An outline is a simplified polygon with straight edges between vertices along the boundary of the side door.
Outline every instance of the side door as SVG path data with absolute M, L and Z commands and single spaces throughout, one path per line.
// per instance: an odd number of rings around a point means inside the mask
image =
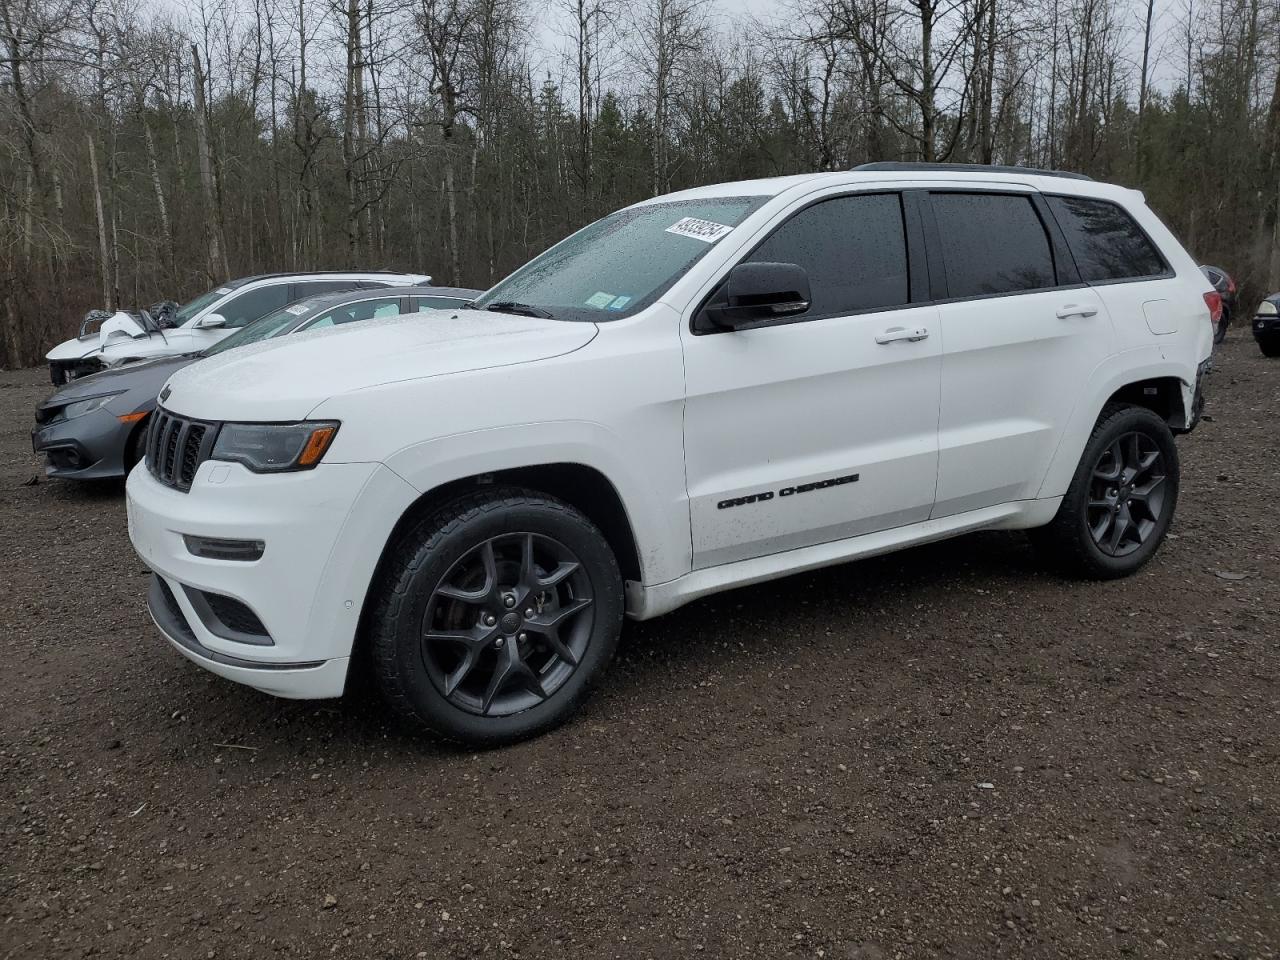
M 927 202 L 931 217 L 926 217 L 931 263 L 942 263 L 938 310 L 943 345 L 937 501 L 931 516 L 938 518 L 1036 496 L 1080 391 L 1093 369 L 1114 350 L 1114 335 L 1108 311 L 1095 290 L 1080 282 L 1075 263 L 1042 197 L 1035 192 L 998 189 L 930 191 Z
M 780 216 L 745 260 L 799 264 L 808 272 L 812 296 L 807 312 L 767 326 L 737 331 L 715 330 L 699 311 L 681 331 L 686 371 L 685 452 L 695 568 L 708 567 L 926 520 L 934 500 L 941 349 L 934 307 L 919 302 L 927 299 L 921 223 L 914 201 L 894 191 L 827 196 Z M 707 302 L 723 296 L 724 277 Z

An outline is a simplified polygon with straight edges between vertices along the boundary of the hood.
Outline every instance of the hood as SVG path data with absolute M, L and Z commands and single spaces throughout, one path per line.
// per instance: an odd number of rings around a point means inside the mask
M 196 358 L 192 356 L 176 356 L 142 361 L 103 371 L 89 376 L 78 378 L 50 395 L 40 406 L 60 406 L 74 401 L 123 391 L 142 390 L 150 391 L 154 397 L 169 377 L 178 370 L 194 362 Z
M 238 348 L 202 361 L 178 372 L 168 383 L 169 394 L 160 402 L 167 408 L 184 415 L 208 420 L 287 421 L 304 419 L 319 403 L 335 396 L 383 384 L 550 359 L 580 349 L 593 339 L 599 330 L 593 323 L 548 320 L 481 311 L 462 310 L 402 315 L 277 338 Z

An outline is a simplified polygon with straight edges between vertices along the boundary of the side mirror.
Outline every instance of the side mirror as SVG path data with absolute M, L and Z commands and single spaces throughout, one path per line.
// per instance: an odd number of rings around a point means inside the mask
M 223 315 L 216 313 L 211 313 L 206 315 L 196 322 L 195 327 L 201 329 L 210 329 L 227 327 L 227 320 Z
M 729 273 L 726 284 L 726 303 L 707 306 L 708 317 L 719 327 L 734 330 L 749 329 L 784 320 L 806 312 L 811 304 L 811 290 L 807 272 L 797 264 L 772 262 L 748 262 L 738 264 Z

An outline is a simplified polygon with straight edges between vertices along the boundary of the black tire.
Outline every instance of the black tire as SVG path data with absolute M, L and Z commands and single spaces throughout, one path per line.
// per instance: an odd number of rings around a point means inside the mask
M 145 457 L 149 424 L 149 416 L 135 425 L 129 439 L 124 459 L 125 475 Z
M 559 500 L 518 488 L 500 486 L 448 501 L 411 526 L 393 547 L 378 584 L 369 625 L 372 668 L 382 696 L 399 715 L 446 738 L 478 746 L 496 746 L 535 736 L 565 722 L 581 705 L 616 650 L 624 612 L 623 582 L 617 561 L 602 533 L 577 509 Z
M 1264 336 L 1257 339 L 1258 345 L 1263 355 L 1270 358 L 1280 357 L 1280 336 Z
M 1225 341 L 1229 324 L 1229 318 L 1225 310 L 1214 332 L 1213 341 L 1214 345 L 1220 345 Z
M 50 363 L 50 376 L 52 384 L 56 387 L 64 386 L 68 381 L 66 368 L 60 363 Z
M 1114 579 L 1136 573 L 1154 554 L 1167 533 L 1176 507 L 1180 473 L 1177 448 L 1167 422 L 1144 407 L 1113 404 L 1103 409 L 1084 451 L 1074 477 L 1054 519 L 1047 526 L 1030 531 L 1032 541 L 1046 559 L 1067 574 L 1090 579 Z M 1138 463 L 1158 453 L 1152 467 L 1125 480 L 1127 470 L 1115 452 L 1123 446 L 1126 454 L 1132 445 Z

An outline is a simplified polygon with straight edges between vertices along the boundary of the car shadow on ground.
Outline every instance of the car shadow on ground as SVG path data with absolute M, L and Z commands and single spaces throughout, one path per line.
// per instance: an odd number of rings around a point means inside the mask
M 815 639 L 837 645 L 857 641 L 827 627 L 861 628 L 876 620 L 876 609 L 911 611 L 924 600 L 942 600 L 942 592 L 960 589 L 1026 589 L 1030 582 L 1054 581 L 1055 575 L 1044 570 L 1022 534 L 990 531 L 784 578 L 707 597 L 651 622 L 625 622 L 618 655 L 577 721 L 546 736 L 572 736 L 576 726 L 601 721 L 617 700 L 652 696 L 656 688 L 669 689 L 671 677 L 694 677 L 725 672 L 743 655 L 758 661 L 776 657 L 781 667 L 789 655 L 778 647 L 780 640 L 790 648 Z M 234 736 L 229 726 L 244 726 L 266 750 L 293 753 L 301 736 L 343 751 L 388 750 L 402 758 L 441 759 L 475 752 L 475 748 L 449 743 L 393 717 L 381 700 L 366 665 L 354 669 L 343 699 L 326 701 L 286 701 L 210 676 L 207 696 L 194 697 L 186 706 L 190 723 L 224 729 L 223 736 Z M 188 664 L 174 664 L 174 671 L 198 669 Z

